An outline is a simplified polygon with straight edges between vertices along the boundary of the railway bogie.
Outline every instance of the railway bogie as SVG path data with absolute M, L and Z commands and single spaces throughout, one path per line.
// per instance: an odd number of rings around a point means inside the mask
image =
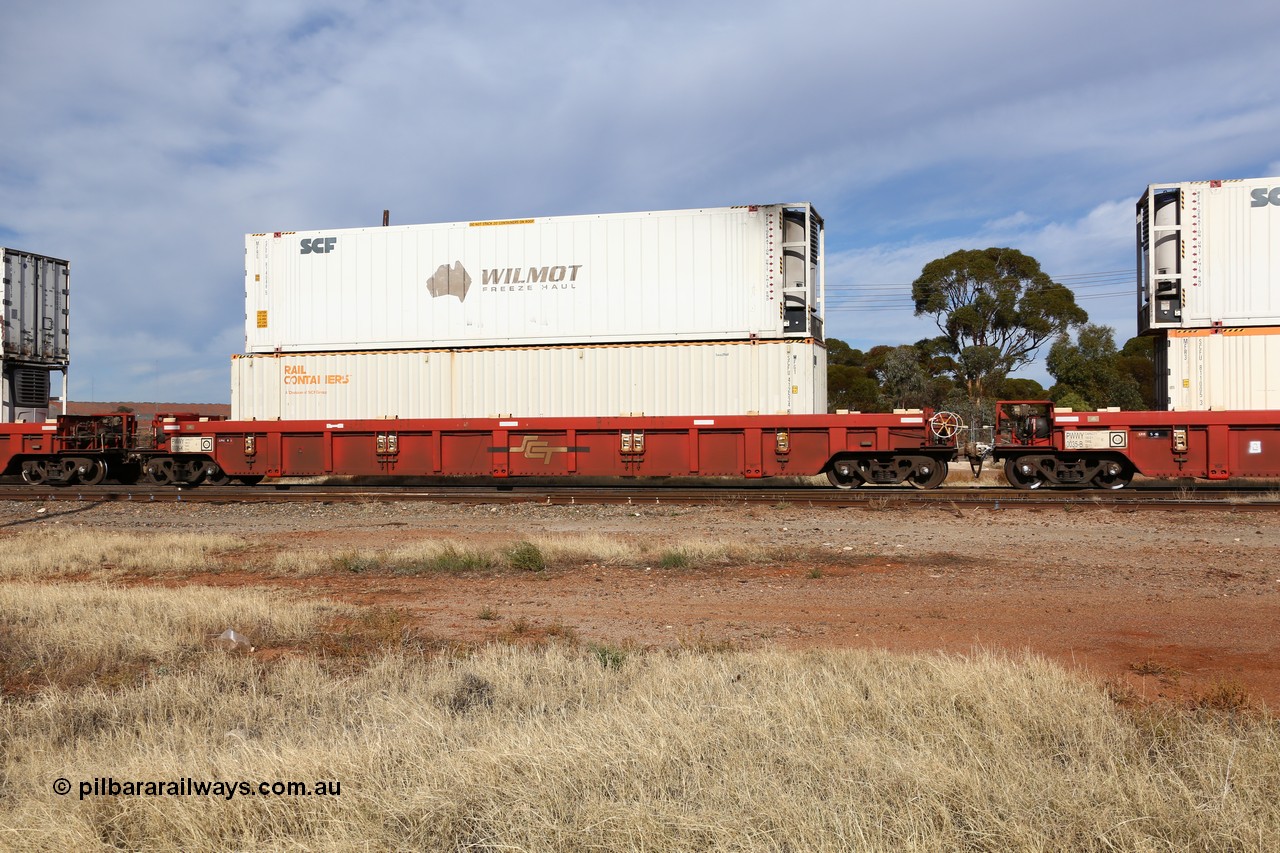
M 825 472 L 830 483 L 838 488 L 845 489 L 857 488 L 865 484 L 886 485 L 908 484 L 921 489 L 937 488 L 946 478 L 949 462 L 956 456 L 953 449 L 928 453 L 864 454 L 843 454 L 832 459 Z

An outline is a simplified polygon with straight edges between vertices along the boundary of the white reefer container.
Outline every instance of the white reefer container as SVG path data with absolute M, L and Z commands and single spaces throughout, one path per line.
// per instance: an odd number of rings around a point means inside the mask
M 808 203 L 757 206 L 254 234 L 246 237 L 246 353 L 399 349 L 448 346 L 500 346 L 801 338 L 822 338 L 823 268 L 823 221 Z
M 297 419 L 547 417 L 722 415 L 790 413 L 815 415 L 826 411 L 826 348 L 810 340 L 754 342 L 350 352 L 235 356 L 232 360 L 232 419 Z
M 1226 326 L 1280 326 L 1280 177 L 1237 180 L 1205 181 L 1150 185 L 1137 204 L 1138 331 L 1142 333 L 1157 329 Z
M 69 265 L 67 261 L 14 249 L 0 248 L 3 270 L 3 306 L 2 353 L 5 361 L 45 365 L 61 369 L 67 365 L 69 356 L 68 304 L 69 294 Z
M 41 423 L 51 416 L 57 414 L 52 403 L 61 399 L 53 395 L 51 378 L 54 370 L 61 370 L 65 379 L 65 366 L 30 365 L 13 362 L 7 362 L 0 366 L 0 423 Z
M 1164 390 L 1163 409 L 1176 411 L 1280 409 L 1280 327 L 1238 327 L 1217 329 L 1170 330 L 1157 340 L 1155 349 L 1157 405 Z

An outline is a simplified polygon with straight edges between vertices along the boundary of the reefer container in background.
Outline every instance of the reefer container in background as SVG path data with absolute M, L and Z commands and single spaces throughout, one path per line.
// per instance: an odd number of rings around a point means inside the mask
M 1280 177 L 1238 180 L 1206 181 L 1151 185 L 1137 203 L 1138 333 L 1161 329 L 1227 326 L 1280 326 Z
M 1157 343 L 1155 350 L 1157 406 L 1163 393 L 1163 409 L 1173 411 L 1280 409 L 1280 327 L 1241 327 L 1220 329 L 1170 330 Z
M 649 416 L 775 414 L 817 414 L 826 412 L 826 350 L 813 340 L 749 342 L 353 352 L 235 356 L 232 360 L 232 419 L 334 420 L 371 418 L 598 417 L 641 414 Z
M 823 221 L 809 203 L 296 232 L 252 234 L 246 237 L 246 353 L 401 349 L 448 346 L 500 346 L 803 338 L 821 339 L 824 294 Z
M 5 361 L 47 365 L 60 369 L 67 365 L 69 354 L 68 320 L 69 266 L 67 261 L 3 247 L 0 252 L 3 258 L 4 303 L 2 354 Z

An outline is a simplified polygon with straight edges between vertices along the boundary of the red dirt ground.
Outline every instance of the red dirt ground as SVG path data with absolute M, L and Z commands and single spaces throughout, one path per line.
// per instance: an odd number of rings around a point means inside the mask
M 923 509 L 841 510 L 802 506 L 627 507 L 465 506 L 407 503 L 353 505 L 106 506 L 74 511 L 52 504 L 44 521 L 92 528 L 205 532 L 237 531 L 254 545 L 236 569 L 182 578 L 136 579 L 132 582 L 273 586 L 359 605 L 392 608 L 415 630 L 444 641 L 480 641 L 517 630 L 575 632 L 582 641 L 616 644 L 810 648 L 877 647 L 891 650 L 965 652 L 978 649 L 1039 653 L 1140 699 L 1212 702 L 1217 697 L 1242 695 L 1280 709 L 1280 536 L 1272 515 L 1227 510 L 1193 513 L 1031 510 L 945 512 Z M 594 535 L 649 548 L 650 560 L 641 565 L 581 564 L 535 572 L 496 570 L 415 576 L 327 569 L 330 555 L 344 550 L 395 547 L 418 541 L 448 539 L 464 547 L 486 547 L 538 536 L 560 539 Z M 732 544 L 746 550 L 744 559 L 682 569 L 659 569 L 662 551 L 691 541 Z M 314 549 L 321 573 L 300 579 L 270 570 L 275 552 Z M 0 524 L 23 525 L 34 505 L 0 504 Z

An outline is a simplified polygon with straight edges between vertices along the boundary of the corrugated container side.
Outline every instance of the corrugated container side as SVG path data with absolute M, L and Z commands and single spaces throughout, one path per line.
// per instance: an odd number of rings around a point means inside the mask
M 246 239 L 246 353 L 262 353 L 458 347 L 767 339 L 820 337 L 823 291 L 822 221 L 809 204 L 651 212 L 248 235 Z
M 1156 375 L 1160 378 L 1162 371 L 1167 379 L 1166 409 L 1176 411 L 1280 409 L 1280 327 L 1245 327 L 1216 330 L 1170 330 L 1162 346 L 1157 344 Z
M 826 411 L 826 349 L 813 341 L 778 342 L 317 353 L 238 356 L 232 359 L 232 417 L 236 419 L 300 419 L 530 417 L 576 417 L 770 414 L 775 413 L 814 414 Z
M 3 257 L 4 313 L 2 331 L 3 355 L 6 360 L 57 367 L 66 366 L 69 358 L 69 265 L 67 261 L 3 247 L 0 251 Z
M 1186 182 L 1151 186 L 1138 204 L 1139 332 L 1162 328 L 1203 328 L 1218 324 L 1228 326 L 1280 326 L 1280 177 L 1239 180 Z

